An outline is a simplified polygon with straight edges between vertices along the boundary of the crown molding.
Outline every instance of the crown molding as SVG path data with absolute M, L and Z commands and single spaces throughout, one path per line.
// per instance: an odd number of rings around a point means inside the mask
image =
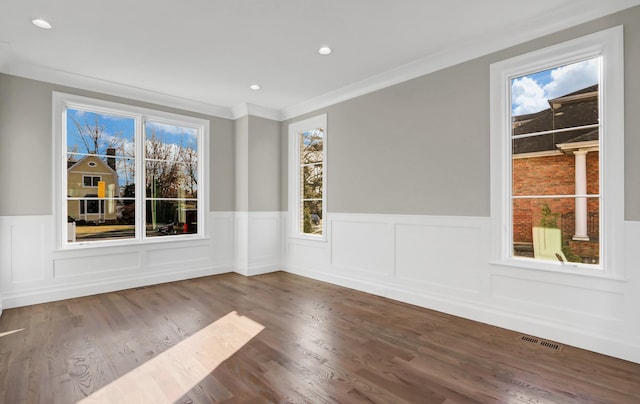
M 581 2 L 575 2 L 555 10 L 555 15 L 560 16 L 551 21 L 547 16 L 541 16 L 525 21 L 516 21 L 510 29 L 489 31 L 466 42 L 425 56 L 415 61 L 316 97 L 279 110 L 247 103 L 240 104 L 230 108 L 222 107 L 204 102 L 171 95 L 133 86 L 12 60 L 10 56 L 10 44 L 0 41 L 0 72 L 21 77 L 142 101 L 228 119 L 237 119 L 246 115 L 256 116 L 278 121 L 287 120 L 425 75 L 441 69 L 498 51 L 602 17 L 639 4 L 640 0 L 618 0 L 608 1 L 592 0 L 586 5 Z
M 464 43 L 456 44 L 455 48 L 440 50 L 409 63 L 349 85 L 309 100 L 283 108 L 280 113 L 283 120 L 291 119 L 307 113 L 321 109 L 397 84 L 467 61 L 483 56 L 557 32 L 640 4 L 640 0 L 624 0 L 603 2 L 593 0 L 587 8 L 584 3 L 574 2 L 556 10 L 556 15 L 562 15 L 561 19 L 557 18 L 553 21 L 548 20 L 547 16 L 541 16 L 530 20 L 525 24 L 521 21 L 514 23 L 510 29 L 489 31 Z
M 227 119 L 234 119 L 231 109 L 181 97 L 115 82 L 95 78 L 32 64 L 8 60 L 3 64 L 3 50 L 0 43 L 0 72 L 20 77 L 101 93 L 164 106 Z
M 249 103 L 243 103 L 235 106 L 231 109 L 233 119 L 235 120 L 247 115 L 259 117 L 277 121 L 283 121 L 281 111 Z

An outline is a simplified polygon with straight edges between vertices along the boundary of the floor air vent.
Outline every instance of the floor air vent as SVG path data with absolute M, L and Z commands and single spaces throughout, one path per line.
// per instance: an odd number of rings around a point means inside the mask
M 556 343 L 539 339 L 535 337 L 524 335 L 523 335 L 518 338 L 518 340 L 529 343 L 529 344 L 533 344 L 549 349 L 557 351 L 561 351 L 562 350 L 562 346 Z

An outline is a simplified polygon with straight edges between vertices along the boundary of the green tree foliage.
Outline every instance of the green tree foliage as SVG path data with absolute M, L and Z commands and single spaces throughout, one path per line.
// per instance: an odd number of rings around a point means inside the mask
M 547 203 L 545 203 L 542 208 L 542 213 L 541 218 L 539 224 L 540 227 L 551 228 L 558 228 L 557 221 L 560 213 L 552 213 L 551 209 Z

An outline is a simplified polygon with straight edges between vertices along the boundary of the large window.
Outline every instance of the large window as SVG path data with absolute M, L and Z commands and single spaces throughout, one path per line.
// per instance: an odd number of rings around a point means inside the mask
M 168 237 L 172 239 L 202 235 L 203 211 L 202 181 L 206 148 L 203 146 L 208 132 L 208 123 L 204 120 L 58 93 L 54 93 L 54 142 L 62 157 L 57 161 L 56 184 L 59 203 L 57 209 L 61 246 L 110 244 Z
M 290 205 L 292 228 L 293 235 L 311 238 L 324 239 L 326 230 L 325 222 L 326 212 L 326 134 L 326 115 L 322 115 L 292 124 L 289 128 L 290 154 L 290 171 L 291 175 L 290 194 Z
M 495 64 L 491 66 L 492 152 L 492 215 L 495 233 L 495 260 L 518 265 L 548 269 L 568 267 L 582 268 L 584 272 L 606 270 L 611 276 L 616 274 L 614 260 L 621 255 L 615 244 L 622 226 L 623 182 L 623 116 L 622 29 L 615 28 Z

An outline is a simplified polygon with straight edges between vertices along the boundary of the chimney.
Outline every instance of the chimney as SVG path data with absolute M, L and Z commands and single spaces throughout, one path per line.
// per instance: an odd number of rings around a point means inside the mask
M 116 155 L 116 148 L 109 148 L 106 150 L 107 160 L 107 165 L 115 171 L 116 171 L 116 162 L 115 157 L 111 157 Z

